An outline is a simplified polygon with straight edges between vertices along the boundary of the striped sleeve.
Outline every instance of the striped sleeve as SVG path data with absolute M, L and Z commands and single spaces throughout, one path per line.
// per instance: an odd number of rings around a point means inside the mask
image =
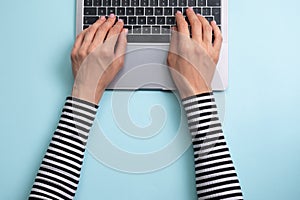
M 60 120 L 40 167 L 36 177 L 30 194 L 29 199 L 53 199 L 62 200 L 73 199 L 79 182 L 81 168 L 82 166 L 85 150 L 89 132 L 94 120 L 98 107 L 97 105 L 72 97 L 68 97 L 63 108 Z
M 197 195 L 199 200 L 211 199 L 218 200 L 225 199 L 238 200 L 243 199 L 242 193 L 238 178 L 223 134 L 221 124 L 218 117 L 217 109 L 214 98 L 212 93 L 206 93 L 182 99 L 182 103 L 187 115 L 189 129 L 192 136 L 192 141 L 194 152 L 195 172 Z

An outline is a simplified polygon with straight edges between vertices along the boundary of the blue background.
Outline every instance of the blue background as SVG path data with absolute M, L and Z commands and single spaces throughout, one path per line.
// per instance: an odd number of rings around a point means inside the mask
M 300 92 L 299 85 L 300 61 L 299 57 L 300 29 L 298 23 L 300 2 L 296 0 L 285 2 L 277 0 L 270 1 L 250 0 L 246 1 L 229 1 L 229 64 L 229 88 L 225 93 L 226 98 L 224 126 L 225 133 L 244 193 L 245 199 L 262 200 L 268 199 L 277 200 L 287 199 L 291 200 L 300 199 L 299 185 L 300 181 L 300 147 L 299 104 Z M 40 163 L 55 128 L 66 96 L 71 92 L 72 78 L 69 55 L 75 36 L 75 1 L 68 0 L 62 1 L 24 0 L 2 1 L 0 9 L 0 56 L 1 60 L 0 85 L 0 113 L 1 135 L 0 156 L 1 160 L 0 171 L 0 199 L 11 200 L 26 199 L 28 195 Z M 142 199 L 146 200 L 159 199 L 169 200 L 174 199 L 185 200 L 196 199 L 193 176 L 192 152 L 190 148 L 179 160 L 164 169 L 148 174 L 130 174 L 116 171 L 99 163 L 87 152 L 76 199 Z M 135 99 L 137 106 L 132 109 L 132 115 L 138 114 L 137 110 L 144 105 L 139 102 L 166 101 L 175 102 L 171 93 L 152 92 L 150 97 L 147 92 L 140 92 L 140 97 Z M 109 104 L 109 93 L 106 93 L 102 105 Z

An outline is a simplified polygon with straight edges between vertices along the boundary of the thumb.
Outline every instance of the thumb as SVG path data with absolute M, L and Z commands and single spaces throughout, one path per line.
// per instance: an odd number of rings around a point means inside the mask
M 168 57 L 167 62 L 170 67 L 173 67 L 174 66 L 176 62 L 176 58 L 178 54 L 177 51 L 177 29 L 176 27 L 172 27 L 172 31 L 170 43 Z
M 127 29 L 123 29 L 119 36 L 117 43 L 117 45 L 115 53 L 116 60 L 115 61 L 117 65 L 116 65 L 119 69 L 123 66 L 126 52 L 127 42 L 127 35 L 128 31 Z

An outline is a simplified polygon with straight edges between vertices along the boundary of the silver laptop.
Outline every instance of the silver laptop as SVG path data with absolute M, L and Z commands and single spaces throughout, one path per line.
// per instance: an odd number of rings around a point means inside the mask
M 108 89 L 122 89 L 126 90 L 149 89 L 174 90 L 175 86 L 170 76 L 166 62 L 169 47 L 170 33 L 170 28 L 175 25 L 175 13 L 179 10 L 185 14 L 185 9 L 189 6 L 194 8 L 195 12 L 202 14 L 208 21 L 215 20 L 222 31 L 223 37 L 223 43 L 221 55 L 213 81 L 212 86 L 215 91 L 221 91 L 226 89 L 228 85 L 228 6 L 227 0 L 77 0 L 77 10 L 76 31 L 78 35 L 83 29 L 87 28 L 97 20 L 101 16 L 108 16 L 111 12 L 124 21 L 124 25 L 129 31 L 128 36 L 128 43 L 124 66 L 113 81 L 108 87 Z

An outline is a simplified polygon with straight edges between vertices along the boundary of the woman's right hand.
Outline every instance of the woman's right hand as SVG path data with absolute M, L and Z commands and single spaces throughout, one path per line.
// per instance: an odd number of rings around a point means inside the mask
M 222 37 L 221 32 L 215 22 L 209 23 L 204 17 L 198 14 L 195 14 L 192 8 L 188 8 L 186 12 L 191 26 L 191 33 L 192 37 L 190 39 L 190 32 L 188 28 L 188 25 L 182 13 L 178 12 L 176 14 L 177 27 L 173 29 L 172 34 L 168 58 L 167 60 L 172 77 L 182 99 L 191 96 L 212 91 L 211 84 L 219 58 L 222 42 Z M 214 32 L 215 39 L 212 43 L 212 32 Z

